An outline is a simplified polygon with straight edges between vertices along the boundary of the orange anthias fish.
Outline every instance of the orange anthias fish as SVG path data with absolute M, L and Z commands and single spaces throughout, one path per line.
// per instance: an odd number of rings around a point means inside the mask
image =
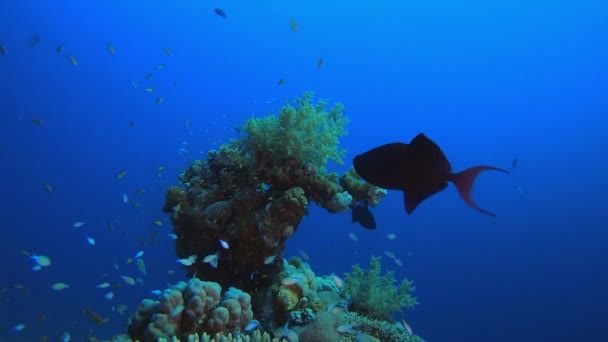
M 449 182 L 454 183 L 461 198 L 471 207 L 487 215 L 494 216 L 496 215 L 479 207 L 473 202 L 471 195 L 473 184 L 477 175 L 485 170 L 493 170 L 510 173 L 503 169 L 492 166 L 475 166 L 457 173 L 453 173 L 449 162 L 437 144 L 421 133 L 416 136 L 409 144 L 401 143 L 392 143 L 383 145 L 356 156 L 353 161 L 356 172 L 365 180 L 374 185 L 387 189 L 404 191 L 404 201 L 406 213 L 411 214 L 421 202 L 446 188 Z

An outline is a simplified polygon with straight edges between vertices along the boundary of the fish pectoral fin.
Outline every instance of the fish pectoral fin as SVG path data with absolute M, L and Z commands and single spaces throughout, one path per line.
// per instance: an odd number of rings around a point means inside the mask
M 431 196 L 443 190 L 447 187 L 448 183 L 443 183 L 438 185 L 430 187 L 421 188 L 414 191 L 404 191 L 404 200 L 405 210 L 407 214 L 411 214 L 415 210 L 418 205 Z

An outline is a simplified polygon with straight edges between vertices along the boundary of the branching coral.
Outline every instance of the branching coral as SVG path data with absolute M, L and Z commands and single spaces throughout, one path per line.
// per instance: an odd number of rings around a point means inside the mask
M 383 277 L 381 273 L 380 257 L 372 257 L 370 263 L 370 268 L 367 272 L 358 265 L 353 266 L 352 272 L 346 274 L 344 281 L 344 287 L 345 291 L 351 298 L 351 310 L 372 318 L 384 320 L 392 320 L 392 316 L 394 312 L 414 307 L 417 303 L 415 297 L 410 296 L 410 291 L 414 289 L 411 282 L 406 279 L 402 280 L 398 287 L 394 286 L 395 280 L 394 275 L 392 271 L 388 271 Z
M 338 102 L 326 112 L 327 101 L 321 100 L 315 104 L 311 102 L 313 97 L 313 92 L 305 92 L 302 98 L 296 99 L 296 106 L 286 105 L 281 109 L 278 116 L 269 116 L 261 118 L 253 118 L 248 120 L 244 127 L 246 135 L 243 140 L 246 149 L 260 153 L 269 152 L 274 164 L 292 158 L 302 165 L 309 164 L 318 170 L 325 170 L 325 165 L 329 159 L 341 164 L 346 151 L 338 148 L 339 138 L 346 134 L 345 126 L 349 120 L 343 115 L 344 106 Z

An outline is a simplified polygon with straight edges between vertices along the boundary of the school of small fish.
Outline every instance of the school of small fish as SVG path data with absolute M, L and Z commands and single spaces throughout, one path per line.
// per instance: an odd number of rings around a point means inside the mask
M 127 270 L 124 274 L 102 274 L 108 281 L 101 281 L 92 282 L 90 286 L 105 291 L 99 295 L 111 303 L 119 296 L 123 285 L 132 286 L 143 285 L 143 279 L 129 275 Z M 217 269 L 222 249 L 227 250 L 231 248 L 229 240 L 219 239 L 218 244 L 221 249 L 214 253 L 201 258 L 194 254 L 176 261 L 183 266 L 192 266 L 198 261 Z M 142 78 L 130 82 L 130 87 L 134 90 L 143 89 L 144 93 L 152 94 L 154 103 L 159 105 L 165 102 L 165 96 L 157 94 L 153 81 L 159 78 L 152 71 L 144 74 Z M 90 235 L 83 235 L 87 244 L 91 246 L 97 246 L 96 235 L 101 243 L 95 248 L 102 248 L 105 240 L 90 227 L 100 225 L 92 218 L 84 217 L 89 224 L 79 220 L 73 222 L 71 226 L 79 231 Z M 122 265 L 124 270 L 128 269 L 128 265 L 135 261 L 136 269 L 142 277 L 148 274 L 143 256 L 145 251 L 139 250 L 132 257 L 126 258 L 125 266 L 113 260 L 112 265 L 115 271 L 120 270 Z M 32 270 L 37 272 L 51 267 L 52 263 L 50 256 L 23 252 L 33 263 Z M 64 55 L 64 46 L 56 45 L 53 50 L 67 59 L 72 66 L 78 70 L 81 65 L 79 61 L 75 56 L 80 55 L 83 59 L 82 68 L 86 68 L 92 62 L 85 59 L 82 54 L 75 54 Z M 96 325 L 106 324 L 111 318 L 102 315 L 84 306 L 81 314 Z M 133 193 L 122 192 L 122 202 L 136 208 L 140 205 L 135 199 L 147 191 L 143 188 L 139 188 Z M 117 220 L 109 219 L 107 226 L 108 233 L 112 233 L 118 228 L 126 238 L 129 233 Z M 72 285 L 63 281 L 56 281 L 49 286 L 53 291 L 69 293 Z M 120 55 L 112 42 L 107 42 L 106 47 L 107 55 L 113 58 L 119 58 L 124 54 L 122 49 Z M 281 284 L 285 286 L 294 286 L 305 280 L 293 275 L 282 279 Z M 118 315 L 123 316 L 128 308 L 126 304 L 118 303 L 111 307 Z M 329 278 L 337 288 L 342 289 L 344 285 L 342 278 L 332 273 Z M 29 40 L 27 45 L 30 49 L 41 45 L 41 36 L 32 36 Z M 248 333 L 260 327 L 260 323 L 254 320 L 244 328 L 244 332 Z M 115 171 L 115 179 L 125 181 L 128 173 L 126 169 Z M 162 185 L 162 176 L 166 173 L 167 167 L 163 165 L 156 168 L 156 175 Z M 153 219 L 153 224 L 159 235 L 164 226 L 163 219 Z M 22 322 L 11 325 L 14 332 L 20 332 L 30 325 Z M 290 28 L 295 33 L 301 32 L 299 26 L 293 17 L 289 17 Z M 53 194 L 56 188 L 50 183 L 44 183 L 43 188 L 46 193 Z M 225 11 L 216 7 L 213 12 L 218 16 L 224 19 L 229 19 Z M 179 315 L 184 308 L 183 305 L 178 305 L 170 314 L 171 318 Z M 9 50 L 6 45 L 0 43 L 0 56 L 9 56 Z M 65 331 L 60 337 L 60 341 L 72 341 L 72 336 L 69 331 Z M 44 119 L 30 119 L 31 124 L 35 126 L 46 126 Z M 277 255 L 268 255 L 262 262 L 267 265 L 275 262 Z M 337 326 L 338 332 L 346 332 L 352 330 L 353 326 L 347 325 Z M 153 67 L 160 75 L 166 67 L 164 62 Z M 166 57 L 173 57 L 174 53 L 170 48 L 166 47 L 162 49 Z M 302 259 L 309 260 L 310 256 L 301 248 L 298 252 Z M 324 57 L 318 57 L 316 65 L 320 70 L 324 65 Z M 180 236 L 170 232 L 166 235 L 169 240 L 178 240 Z M 353 241 L 359 241 L 357 236 L 353 233 L 348 233 L 349 238 Z M 184 125 L 190 132 L 190 122 L 187 117 L 184 121 Z M 157 296 L 162 294 L 161 290 L 156 289 L 149 292 Z M 411 333 L 411 329 L 404 319 L 401 324 Z M 24 286 L 16 283 L 13 288 L 29 290 Z M 280 86 L 286 83 L 284 78 L 279 78 L 277 84 Z M 388 240 L 396 239 L 396 234 L 387 234 Z M 400 261 L 391 253 L 390 258 L 400 265 Z M 184 155 L 188 155 L 188 150 L 184 147 L 179 150 Z M 150 244 L 154 244 L 154 230 L 150 237 Z M 129 127 L 135 127 L 135 121 L 129 121 Z M 45 320 L 46 316 L 41 314 L 38 320 Z M 45 335 L 41 340 L 48 340 Z M 142 240 L 142 248 L 146 241 Z M 129 199 L 129 193 L 134 195 Z M 168 274 L 174 274 L 171 269 Z M 178 84 L 174 79 L 173 84 Z

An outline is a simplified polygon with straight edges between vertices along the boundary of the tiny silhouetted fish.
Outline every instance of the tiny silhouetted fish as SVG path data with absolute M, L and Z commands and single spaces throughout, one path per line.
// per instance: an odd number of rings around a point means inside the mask
M 368 204 L 364 202 L 365 203 L 358 203 L 352 210 L 352 218 L 351 223 L 357 222 L 363 227 L 371 230 L 376 229 L 376 224 L 375 219 L 368 207 Z
M 516 169 L 518 165 L 518 158 L 514 158 L 512 162 L 512 169 Z
M 35 47 L 39 45 L 41 40 L 40 36 L 33 36 L 27 41 L 27 45 L 30 49 L 31 48 Z
M 509 171 L 492 166 L 476 166 L 457 173 L 453 173 L 449 162 L 439 147 L 423 134 L 418 134 L 409 144 L 401 143 L 392 143 L 380 146 L 355 157 L 353 161 L 354 167 L 358 175 L 368 182 L 381 188 L 404 191 L 405 210 L 408 214 L 412 213 L 421 202 L 446 188 L 449 182 L 454 183 L 461 198 L 471 207 L 483 213 L 494 216 L 495 214 L 480 208 L 473 201 L 471 195 L 474 180 L 479 173 L 488 170 L 495 170 L 507 173 Z
M 222 17 L 225 18 L 227 17 L 225 12 L 221 9 L 219 8 L 215 8 L 214 11 L 217 15 Z

